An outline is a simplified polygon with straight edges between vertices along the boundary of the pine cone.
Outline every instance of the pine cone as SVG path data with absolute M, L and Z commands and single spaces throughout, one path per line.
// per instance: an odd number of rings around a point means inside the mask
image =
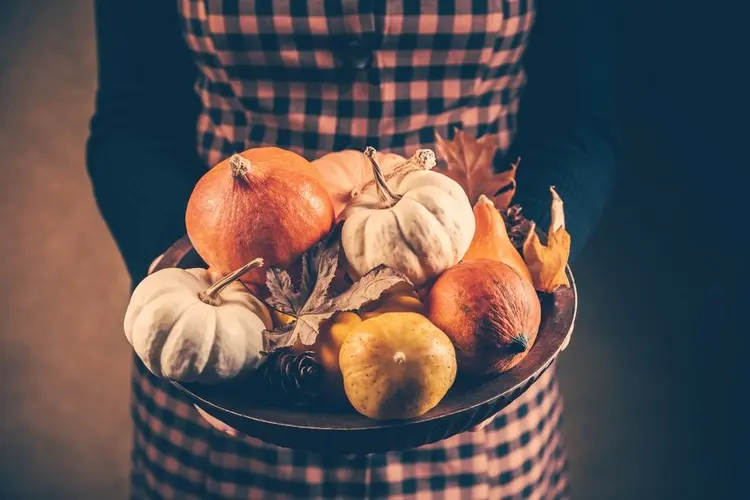
M 323 384 L 324 370 L 313 351 L 295 352 L 289 347 L 283 347 L 268 354 L 261 367 L 261 379 L 270 398 L 277 403 L 286 404 L 290 403 L 296 406 L 306 406 L 311 405 L 319 401 Z

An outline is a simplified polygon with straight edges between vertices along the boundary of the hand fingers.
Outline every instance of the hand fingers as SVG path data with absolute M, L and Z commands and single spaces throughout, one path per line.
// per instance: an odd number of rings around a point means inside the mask
M 148 274 L 151 274 L 155 268 L 161 260 L 163 258 L 164 254 L 162 253 L 153 260 L 148 269 Z
M 476 432 L 481 430 L 488 426 L 493 420 L 495 416 L 494 414 L 493 416 L 492 416 L 470 430 L 472 432 Z
M 563 343 L 561 350 L 562 351 L 566 350 L 570 342 L 572 335 L 572 331 L 566 338 Z
M 196 405 L 194 405 L 197 410 L 202 417 L 213 427 L 221 432 L 225 433 L 232 437 L 239 437 L 239 432 L 235 429 L 231 427 L 223 422 L 210 415 Z

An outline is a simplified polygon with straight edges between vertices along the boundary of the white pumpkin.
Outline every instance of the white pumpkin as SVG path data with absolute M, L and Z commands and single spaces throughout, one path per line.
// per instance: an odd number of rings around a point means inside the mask
M 263 331 L 272 329 L 272 320 L 268 308 L 235 279 L 251 269 L 262 265 L 262 259 L 257 259 L 224 278 L 205 269 L 163 269 L 146 277 L 134 290 L 125 315 L 124 324 L 125 333 L 134 350 L 149 370 L 157 376 L 176 381 L 210 383 L 231 379 L 245 370 L 254 369 L 260 364 L 263 347 Z
M 471 205 L 465 192 L 459 184 L 445 175 L 430 170 L 435 164 L 435 156 L 431 150 L 419 150 L 412 159 L 416 168 L 386 181 L 379 171 L 372 148 L 365 152 L 371 158 L 377 183 L 354 198 L 343 213 L 342 243 L 349 270 L 360 277 L 379 265 L 384 264 L 405 274 L 415 286 L 421 286 L 461 260 L 470 246 L 476 225 Z
M 312 162 L 323 178 L 333 204 L 336 217 L 338 217 L 345 207 L 366 183 L 373 180 L 372 164 L 362 151 L 350 149 L 328 153 Z M 406 162 L 405 158 L 395 153 L 382 153 L 378 152 L 376 158 L 386 179 L 391 171 L 396 165 Z

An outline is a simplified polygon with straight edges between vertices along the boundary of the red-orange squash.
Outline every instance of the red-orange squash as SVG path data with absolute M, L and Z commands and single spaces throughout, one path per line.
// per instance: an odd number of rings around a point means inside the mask
M 266 269 L 272 266 L 287 268 L 331 230 L 334 220 L 334 210 L 323 180 L 311 163 L 296 153 L 275 147 L 258 147 L 231 156 L 210 169 L 197 183 L 189 200 L 186 212 L 186 226 L 189 239 L 197 252 L 209 266 L 221 273 L 227 273 L 241 266 L 252 258 L 261 257 L 266 265 L 244 275 L 241 280 L 255 289 L 264 285 Z
M 450 338 L 455 347 L 459 374 L 474 376 L 481 376 L 505 372 L 513 367 L 527 355 L 536 340 L 541 320 L 541 305 L 532 284 L 511 267 L 503 263 L 486 259 L 479 259 L 463 262 L 445 271 L 434 284 L 427 299 L 428 318 Z

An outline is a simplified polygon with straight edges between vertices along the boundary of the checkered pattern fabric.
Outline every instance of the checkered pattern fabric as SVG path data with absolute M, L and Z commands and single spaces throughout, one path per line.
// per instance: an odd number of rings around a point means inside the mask
M 370 146 L 408 156 L 419 147 L 433 147 L 435 131 L 447 137 L 455 126 L 477 135 L 496 134 L 503 151 L 512 142 L 519 99 L 526 79 L 520 61 L 534 16 L 532 0 L 424 1 L 365 0 L 179 0 L 186 42 L 192 50 L 201 73 L 195 86 L 204 106 L 197 125 L 200 152 L 208 167 L 237 151 L 264 144 L 292 149 L 311 159 L 329 151 Z M 273 499 L 332 498 L 457 499 L 566 498 L 566 461 L 561 440 L 562 403 L 552 369 L 484 429 L 409 451 L 357 456 L 325 456 L 276 447 L 247 436 L 232 438 L 210 427 L 172 386 L 154 377 L 136 359 L 133 378 L 134 443 L 132 461 L 132 498 L 222 498 Z
M 525 393 L 505 409 L 484 429 L 455 436 L 444 441 L 407 451 L 354 456 L 326 456 L 277 447 L 247 436 L 233 438 L 209 426 L 173 386 L 151 375 L 137 360 L 133 376 L 133 399 L 134 445 L 132 459 L 132 498 L 144 499 L 385 499 L 471 499 L 475 500 L 528 498 L 541 499 L 566 498 L 566 463 L 561 435 L 562 403 L 552 367 Z
M 366 145 L 402 154 L 433 145 L 435 131 L 446 137 L 456 125 L 477 136 L 496 133 L 502 149 L 511 145 L 520 94 L 526 79 L 520 61 L 534 17 L 532 0 L 491 0 L 469 1 L 450 0 L 394 1 L 321 0 L 296 1 L 180 0 L 186 38 L 201 70 L 197 88 L 204 107 L 199 122 L 200 146 L 209 166 L 236 152 L 260 144 L 280 145 L 310 158 L 345 148 L 363 149 Z

